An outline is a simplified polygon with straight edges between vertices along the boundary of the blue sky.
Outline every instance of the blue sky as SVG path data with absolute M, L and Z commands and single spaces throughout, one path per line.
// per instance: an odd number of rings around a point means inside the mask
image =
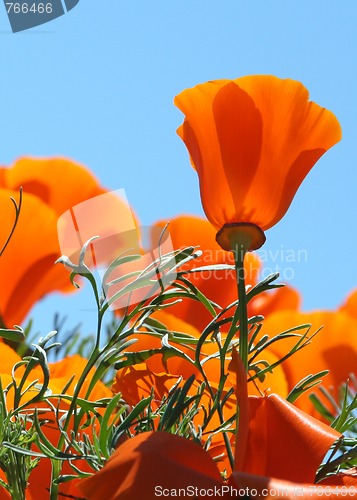
M 2 120 L 0 164 L 11 164 L 18 156 L 68 156 L 88 166 L 107 188 L 115 189 L 123 188 L 141 221 L 145 225 L 183 213 L 202 214 L 196 175 L 189 164 L 186 150 L 175 132 L 182 119 L 181 113 L 173 106 L 173 97 L 185 88 L 210 79 L 233 78 L 249 74 L 265 73 L 301 80 L 310 91 L 311 99 L 335 113 L 343 127 L 343 140 L 321 159 L 302 185 L 288 213 L 278 225 L 267 232 L 266 252 L 271 252 L 267 266 L 279 265 L 279 259 L 274 261 L 277 252 L 290 250 L 306 252 L 300 262 L 280 264 L 293 269 L 291 283 L 300 289 L 304 298 L 303 309 L 335 308 L 351 289 L 357 286 L 356 236 L 357 40 L 356 28 L 357 2 L 346 2 L 266 0 L 193 0 L 142 2 L 111 0 L 80 0 L 79 4 L 69 13 L 49 23 L 25 32 L 12 34 L 4 7 L 0 6 L 0 63 L 2 72 L 0 102 Z M 90 326 L 92 304 L 88 290 L 74 297 L 62 299 L 56 295 L 35 307 L 33 314 L 39 330 L 52 328 L 52 314 L 56 309 L 70 314 L 69 325 L 81 320 Z

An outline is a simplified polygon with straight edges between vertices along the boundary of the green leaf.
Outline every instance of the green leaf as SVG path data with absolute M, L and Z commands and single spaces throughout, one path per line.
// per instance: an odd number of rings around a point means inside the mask
M 107 284 L 107 281 L 112 271 L 121 265 L 127 263 L 133 262 L 141 259 L 142 257 L 141 255 L 137 254 L 125 255 L 125 257 L 122 253 L 119 257 L 115 258 L 106 270 L 103 276 L 102 281 L 103 284 Z M 124 276 L 125 279 L 128 276 Z
M 234 265 L 224 264 L 215 264 L 217 265 L 212 265 L 202 266 L 185 271 L 181 274 L 188 274 L 198 272 L 226 270 L 234 270 L 235 266 Z
M 317 385 L 321 384 L 321 379 L 329 373 L 328 369 L 315 374 L 311 374 L 302 379 L 299 383 L 295 385 L 295 387 L 291 390 L 286 399 L 291 403 L 293 403 L 304 393 Z
M 16 342 L 20 342 L 24 340 L 25 336 L 24 332 L 21 328 L 17 329 L 10 329 L 0 328 L 0 337 Z
M 309 395 L 309 398 L 318 412 L 328 421 L 331 423 L 334 421 L 334 417 L 331 413 L 329 409 L 325 406 L 321 400 L 315 393 Z
M 110 424 L 109 421 L 113 415 L 114 411 L 116 410 L 121 399 L 121 394 L 117 394 L 111 401 L 106 409 L 105 413 L 101 421 L 99 436 L 99 441 L 100 449 L 103 455 L 108 459 L 112 450 L 108 448 L 108 436 L 109 432 L 112 428 L 121 412 L 126 411 L 124 406 L 116 417 Z
M 152 400 L 152 396 L 143 399 L 133 408 L 129 414 L 117 427 L 115 432 L 114 443 L 118 437 L 125 431 L 129 429 L 137 417 L 148 407 Z

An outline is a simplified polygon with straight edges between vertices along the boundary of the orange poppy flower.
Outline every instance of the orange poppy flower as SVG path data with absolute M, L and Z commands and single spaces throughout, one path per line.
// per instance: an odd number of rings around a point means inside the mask
M 118 371 L 112 389 L 115 394 L 120 392 L 125 402 L 133 406 L 137 405 L 141 399 L 149 397 L 153 391 L 154 396 L 152 405 L 155 409 L 159 404 L 175 385 L 179 383 L 180 376 L 164 373 L 155 373 L 148 369 L 144 363 L 134 366 L 128 367 Z M 230 398 L 226 406 L 227 414 L 224 419 L 228 420 L 235 411 L 235 398 Z M 203 393 L 200 403 L 208 410 L 212 398 L 206 389 Z M 189 396 L 195 396 L 201 384 L 200 380 L 195 380 L 192 385 L 189 391 Z M 218 416 L 216 413 L 209 425 L 208 432 L 220 426 Z M 203 426 L 203 412 L 197 414 L 194 418 L 194 424 Z M 217 384 L 213 383 L 211 385 L 213 390 L 217 390 Z M 185 383 L 183 379 L 180 387 Z
M 289 391 L 306 376 L 325 370 L 330 371 L 322 380 L 322 385 L 328 388 L 333 388 L 333 394 L 337 398 L 339 386 L 346 382 L 351 373 L 356 373 L 357 359 L 357 348 L 356 343 L 357 321 L 354 317 L 342 311 L 320 311 L 312 312 L 282 311 L 268 316 L 263 324 L 261 335 L 267 334 L 271 337 L 298 325 L 311 324 L 310 334 L 315 333 L 319 328 L 323 327 L 308 345 L 283 362 L 282 367 L 287 377 Z M 296 342 L 296 339 L 287 339 L 276 342 L 270 346 L 272 351 L 280 360 Z M 296 400 L 296 405 L 308 413 L 318 416 L 306 392 Z
M 49 389 L 55 394 L 60 394 L 73 375 L 73 380 L 67 391 L 67 395 L 73 395 L 74 389 L 80 375 L 83 371 L 87 361 L 78 354 L 53 363 L 49 363 L 50 377 Z M 41 459 L 38 466 L 33 470 L 29 478 L 29 485 L 26 492 L 28 498 L 43 498 L 47 495 L 51 477 L 51 464 L 49 459 Z M 22 359 L 11 348 L 4 343 L 0 343 L 0 357 L 5 360 L 1 365 L 0 377 L 4 389 L 12 382 L 12 367 Z M 51 420 L 55 420 L 52 409 L 44 402 L 39 402 L 34 405 L 37 409 L 45 412 L 42 417 L 50 422 L 42 426 L 42 430 L 51 442 L 56 445 L 60 437 L 60 433 L 57 424 L 50 424 Z M 112 391 L 99 381 L 89 396 L 89 401 L 96 401 L 102 398 L 108 398 L 112 397 Z M 43 381 L 43 374 L 40 368 L 35 368 L 31 372 L 24 389 L 36 380 L 40 385 Z M 79 494 L 76 490 L 76 480 L 69 483 L 63 483 L 60 487 L 61 493 Z M 93 368 L 86 380 L 80 393 L 80 397 L 84 398 L 90 381 L 95 373 Z M 21 403 L 28 401 L 36 395 L 35 389 L 31 389 L 21 398 Z M 70 474 L 74 472 L 67 462 L 63 463 L 63 473 Z M 13 402 L 13 392 L 11 388 L 7 395 L 8 410 Z M 22 365 L 15 373 L 17 384 L 25 369 Z M 62 399 L 61 404 L 61 410 L 68 410 L 69 403 Z M 89 472 L 89 467 L 84 460 L 79 466 Z M 33 414 L 33 405 L 22 411 L 29 414 Z
M 246 378 L 244 366 L 236 351 L 232 351 L 232 359 L 229 368 L 236 378 L 236 393 L 239 406 L 238 440 L 235 451 L 235 470 L 261 476 L 275 477 L 291 481 L 313 482 L 318 468 L 327 452 L 334 442 L 341 437 L 340 433 L 300 410 L 278 395 L 266 393 L 264 397 L 248 396 Z
M 184 124 L 177 130 L 189 150 L 192 163 L 199 176 L 202 204 L 207 217 L 218 232 L 217 241 L 226 250 L 231 250 L 232 233 L 239 233 L 249 239 L 246 243 L 250 250 L 258 248 L 266 241 L 263 231 L 278 223 L 288 209 L 299 186 L 312 167 L 325 152 L 341 139 L 341 129 L 336 117 L 329 111 L 310 101 L 307 89 L 299 82 L 267 75 L 254 75 L 231 80 L 218 80 L 205 83 L 184 91 L 175 98 L 175 103 L 185 115 Z
M 127 404 L 134 406 L 138 404 L 140 400 L 151 395 L 153 390 L 154 396 L 153 405 L 157 401 L 161 401 L 164 395 L 167 395 L 172 387 L 178 382 L 179 376 L 168 374 L 163 372 L 159 373 L 155 373 L 148 369 L 145 363 L 144 363 L 133 366 L 124 368 L 118 371 L 112 387 L 112 390 L 114 394 L 120 393 Z
M 22 207 L 18 224 L 8 245 L 0 259 L 0 274 L 3 284 L 0 294 L 0 312 L 2 324 L 9 327 L 21 323 L 35 302 L 51 291 L 69 289 L 68 271 L 53 264 L 59 255 L 56 226 L 57 217 L 53 210 L 40 200 L 32 195 L 24 193 Z M 0 228 L 0 238 L 3 245 L 11 230 L 14 218 L 14 208 L 10 200 L 10 195 L 18 200 L 18 192 L 0 188 L 0 208 L 3 223 Z
M 170 497 L 174 489 L 190 489 L 195 498 L 201 498 L 195 491 L 219 488 L 223 487 L 223 481 L 215 464 L 208 454 L 195 443 L 182 437 L 162 432 L 145 432 L 125 441 L 117 449 L 104 467 L 94 475 L 79 482 L 79 488 L 89 500 L 101 500 L 105 498 L 112 500 L 123 500 L 144 499 L 151 500 L 160 496 Z
M 22 159 L 9 168 L 0 168 L 0 210 L 2 217 L 0 232 L 1 247 L 6 241 L 14 221 L 14 208 L 9 196 L 18 199 L 20 185 L 24 190 L 22 208 L 16 229 L 5 251 L 0 259 L 0 274 L 3 284 L 0 294 L 0 315 L 2 324 L 9 327 L 22 322 L 34 304 L 48 293 L 55 291 L 67 291 L 75 289 L 69 282 L 68 273 L 62 266 L 53 264 L 61 255 L 57 234 L 57 219 L 60 214 L 88 197 L 92 197 L 104 192 L 90 173 L 79 165 L 65 159 Z
M 296 311 L 300 310 L 301 301 L 301 297 L 298 291 L 289 285 L 284 286 L 273 291 L 271 290 L 262 293 L 255 297 L 249 302 L 248 306 L 249 316 L 261 315 L 265 318 L 274 313 L 280 311 L 285 311 L 289 310 Z
M 0 167 L 0 186 L 6 188 L 17 191 L 22 186 L 25 193 L 31 194 L 40 199 L 55 211 L 58 216 L 77 204 L 106 192 L 106 190 L 99 185 L 99 183 L 92 173 L 83 166 L 68 159 L 62 158 L 20 158 L 10 167 Z
M 274 477 L 295 482 L 313 483 L 317 470 L 328 450 L 341 434 L 295 407 L 276 394 L 271 394 L 263 397 L 249 396 L 249 419 L 248 442 L 245 456 L 244 465 L 241 471 L 262 476 Z
M 346 300 L 340 308 L 340 310 L 350 315 L 356 319 L 357 319 L 357 290 L 353 290 L 349 295 Z
M 235 468 L 229 482 L 232 488 L 246 489 L 246 496 L 255 498 L 263 496 L 269 498 L 281 496 L 293 499 L 298 496 L 305 499 L 331 496 L 331 491 L 335 491 L 332 496 L 340 496 L 347 488 L 338 489 L 339 485 L 349 485 L 351 496 L 357 495 L 357 478 L 352 479 L 347 473 L 332 476 L 322 482 L 331 486 L 314 485 L 317 469 L 333 443 L 341 437 L 340 433 L 305 413 L 276 394 L 267 394 L 263 397 L 248 397 L 246 389 L 245 370 L 241 360 L 234 350 L 230 369 L 236 376 L 236 390 L 240 409 L 238 433 L 238 441 L 235 452 Z

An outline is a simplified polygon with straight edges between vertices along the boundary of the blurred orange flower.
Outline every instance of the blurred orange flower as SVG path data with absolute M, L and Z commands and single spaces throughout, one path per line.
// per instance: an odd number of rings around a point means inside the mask
M 332 388 L 332 394 L 337 398 L 340 385 L 347 381 L 351 373 L 356 374 L 357 358 L 357 346 L 356 342 L 357 320 L 344 310 L 333 311 L 300 312 L 291 310 L 278 312 L 269 316 L 263 324 L 261 335 L 268 335 L 272 337 L 297 325 L 311 324 L 310 334 L 315 333 L 318 329 L 322 328 L 307 346 L 300 350 L 283 362 L 282 367 L 287 378 L 289 391 L 306 376 L 325 370 L 330 371 L 322 380 L 322 385 L 327 388 Z M 285 340 L 273 343 L 271 347 L 272 352 L 279 358 L 285 356 L 296 340 L 292 339 Z M 296 400 L 296 405 L 305 411 L 317 416 L 317 413 L 306 392 Z
M 68 291 L 73 289 L 69 282 L 68 273 L 62 266 L 53 264 L 61 255 L 57 235 L 57 219 L 62 212 L 86 199 L 104 193 L 104 191 L 92 175 L 83 167 L 71 161 L 59 158 L 51 159 L 40 159 L 24 158 L 16 162 L 11 168 L 0 167 L 0 210 L 2 223 L 0 229 L 0 248 L 5 243 L 13 224 L 15 214 L 13 205 L 10 200 L 10 195 L 17 200 L 19 196 L 19 189 L 22 185 L 24 191 L 22 207 L 17 226 L 8 246 L 0 259 L 0 278 L 7 286 L 2 286 L 0 294 L 0 321 L 4 326 L 11 327 L 22 322 L 34 304 L 48 293 L 55 291 Z
M 60 394 L 65 386 L 74 375 L 73 380 L 67 391 L 67 395 L 73 395 L 76 384 L 88 361 L 78 355 L 74 355 L 53 363 L 49 363 L 50 377 L 49 388 L 54 395 Z M 28 498 L 45 498 L 48 493 L 51 477 L 51 464 L 49 459 L 41 459 L 38 466 L 32 472 L 29 479 L 29 485 L 26 492 Z M 39 413 L 39 420 L 44 419 L 49 422 L 40 427 L 46 436 L 55 446 L 58 442 L 60 434 L 52 408 L 44 402 L 38 402 L 28 406 L 23 412 L 31 415 L 35 406 Z M 12 383 L 12 367 L 21 360 L 20 356 L 4 343 L 0 343 L 0 357 L 3 361 L 1 365 L 0 377 L 3 389 Z M 96 401 L 102 398 L 108 398 L 112 397 L 112 391 L 99 381 L 87 399 L 91 401 Z M 24 386 L 24 390 L 36 380 L 38 385 L 43 383 L 43 372 L 38 366 L 32 370 Z M 76 481 L 69 483 L 63 483 L 60 487 L 61 493 L 76 494 Z M 96 370 L 92 369 L 85 381 L 79 396 L 85 399 L 88 386 Z M 27 402 L 36 395 L 38 389 L 32 388 L 21 398 L 21 403 Z M 15 380 L 18 384 L 26 368 L 22 365 L 15 373 Z M 8 411 L 13 405 L 13 389 L 9 389 L 7 396 Z M 69 402 L 61 399 L 60 411 L 68 411 Z M 69 474 L 73 472 L 68 462 L 63 463 L 63 473 Z M 89 470 L 84 460 L 80 467 Z M 56 402 L 53 397 L 52 403 Z M 2 490 L 0 488 L 0 499 Z
M 185 381 L 178 375 L 172 375 L 164 373 L 155 373 L 148 369 L 145 364 L 141 364 L 118 371 L 115 381 L 112 388 L 114 393 L 120 392 L 124 400 L 129 404 L 133 406 L 137 405 L 141 399 L 149 397 L 153 392 L 153 398 L 151 406 L 155 411 L 165 396 L 167 397 L 172 389 L 177 386 L 182 388 Z M 212 458 L 219 457 L 219 468 L 223 471 L 231 472 L 231 467 L 226 454 L 226 450 L 222 433 L 211 434 L 216 429 L 220 427 L 221 423 L 217 411 L 212 416 L 208 424 L 205 428 L 202 438 L 204 443 L 210 435 L 210 446 L 208 452 Z M 192 422 L 196 429 L 202 428 L 205 418 L 205 410 L 207 413 L 212 404 L 212 398 L 207 388 L 203 392 L 200 400 L 199 407 L 200 411 L 193 417 Z M 233 417 L 236 411 L 236 402 L 234 394 L 228 399 L 223 410 L 223 414 L 225 421 Z M 192 397 L 196 396 L 201 385 L 200 380 L 194 380 L 187 394 Z M 217 384 L 211 383 L 212 391 L 217 392 Z M 157 426 L 160 421 L 156 421 Z
M 354 318 L 357 319 L 357 290 L 353 290 L 348 296 L 345 301 L 340 308 L 340 310 L 348 314 Z
M 341 139 L 341 128 L 335 116 L 329 111 L 310 101 L 307 89 L 299 82 L 267 75 L 253 75 L 231 80 L 219 80 L 207 82 L 185 90 L 175 98 L 175 103 L 185 115 L 184 124 L 177 130 L 189 150 L 192 163 L 199 176 L 202 204 L 207 217 L 218 232 L 217 240 L 224 249 L 231 250 L 231 231 L 241 230 L 250 240 L 250 250 L 261 247 L 265 239 L 263 231 L 275 225 L 286 213 L 299 186 L 312 167 L 323 154 Z
M 99 183 L 92 173 L 83 166 L 68 159 L 62 158 L 21 158 L 14 163 L 11 167 L 0 167 L 0 186 L 9 189 L 18 191 L 22 185 L 24 192 L 35 196 L 41 200 L 54 210 L 58 216 L 75 205 L 81 202 L 99 195 L 103 194 L 107 191 L 99 185 Z
M 265 318 L 278 311 L 285 311 L 289 310 L 296 311 L 300 309 L 301 303 L 301 297 L 298 291 L 289 285 L 284 286 L 276 289 L 263 292 L 252 299 L 248 305 L 248 311 L 250 316 L 261 315 Z

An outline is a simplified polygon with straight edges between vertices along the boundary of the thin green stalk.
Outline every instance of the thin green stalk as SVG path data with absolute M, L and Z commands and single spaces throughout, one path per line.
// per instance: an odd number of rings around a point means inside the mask
M 103 316 L 100 310 L 98 311 L 97 334 L 97 340 L 96 345 L 77 383 L 66 419 L 63 426 L 63 431 L 60 436 L 57 447 L 60 451 L 63 446 L 65 439 L 65 434 L 68 428 L 77 403 L 77 399 L 82 388 L 84 381 L 95 364 L 100 354 L 99 347 L 99 340 Z M 57 500 L 58 498 L 59 487 L 56 483 L 61 473 L 62 464 L 60 460 L 53 459 L 52 462 L 52 476 L 50 494 L 50 500 Z M 73 430 L 76 434 L 79 423 L 75 415 Z
M 244 261 L 245 251 L 243 246 L 239 247 L 237 246 L 234 253 L 237 285 L 239 301 L 237 309 L 239 321 L 239 329 L 240 333 L 239 340 L 239 354 L 247 373 L 248 369 L 248 325 L 247 300 L 245 286 L 245 276 Z
M 199 343 L 196 348 L 195 363 L 203 377 L 206 387 L 210 394 L 213 401 L 215 402 L 209 414 L 206 424 L 206 426 L 213 415 L 215 408 L 218 414 L 220 423 L 222 426 L 225 422 L 222 410 L 220 403 L 220 398 L 223 391 L 224 385 L 226 378 L 224 372 L 224 355 L 222 358 L 222 348 L 220 344 L 220 362 L 221 366 L 220 379 L 217 392 L 215 394 L 211 386 L 204 369 L 200 361 L 201 350 L 201 346 Z M 224 432 L 223 437 L 225 444 L 228 458 L 233 471 L 234 462 L 234 458 L 229 438 L 226 432 Z
M 106 309 L 99 309 L 99 302 L 98 305 L 98 312 L 97 329 L 96 344 L 80 377 L 76 386 L 70 406 L 67 417 L 63 426 L 63 431 L 58 442 L 57 448 L 60 449 L 63 447 L 65 439 L 65 433 L 68 429 L 73 414 L 76 407 L 77 400 L 84 382 L 90 371 L 103 353 L 100 349 L 100 336 L 102 325 L 103 317 L 105 313 Z M 60 477 L 62 465 L 61 460 L 54 459 L 52 462 L 52 476 L 50 496 L 50 500 L 58 500 L 59 486 L 54 482 Z M 74 416 L 73 431 L 76 433 L 81 419 L 84 413 L 80 412 Z M 105 349 L 109 348 L 114 343 L 112 338 Z M 87 398 L 92 388 L 91 385 L 86 394 Z
M 25 483 L 24 474 L 24 465 L 22 461 L 23 457 L 21 457 L 17 454 L 11 450 L 9 450 L 10 462 L 9 468 L 6 473 L 9 485 L 10 485 L 12 494 L 12 498 L 16 498 L 18 500 L 24 500 L 25 498 L 24 487 Z
M 50 496 L 50 500 L 58 500 L 59 486 L 56 481 L 60 476 L 62 465 L 60 460 L 53 459 L 52 461 L 51 459 L 52 465 L 52 475 L 51 479 Z

